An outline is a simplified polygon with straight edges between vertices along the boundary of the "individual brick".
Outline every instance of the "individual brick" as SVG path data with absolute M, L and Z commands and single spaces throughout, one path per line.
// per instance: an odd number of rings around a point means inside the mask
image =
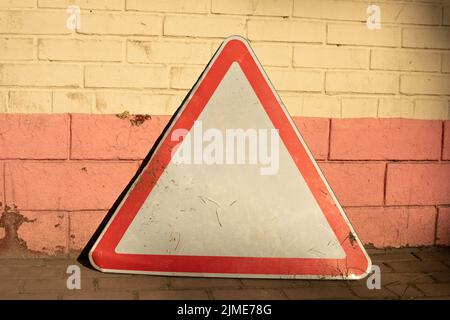
M 328 68 L 332 69 L 336 68 L 357 69 L 367 69 L 369 66 L 369 49 L 339 47 L 333 46 L 295 46 L 294 49 L 293 65 L 297 67 L 307 67 Z
M 400 76 L 400 92 L 406 94 L 445 95 L 450 95 L 450 76 L 419 75 L 407 74 Z
M 0 159 L 66 159 L 68 155 L 68 125 L 69 123 L 67 115 L 39 115 L 17 114 L 0 114 Z
M 301 113 L 302 116 L 311 117 L 340 118 L 341 116 L 341 103 L 339 97 L 320 95 L 322 96 L 304 96 L 303 103 Z
M 170 87 L 176 89 L 190 89 L 195 83 L 202 73 L 204 69 L 203 67 L 181 66 L 177 67 L 172 67 L 170 71 Z
M 95 113 L 114 114 L 121 114 L 127 111 L 131 114 L 169 115 L 173 114 L 176 109 L 180 106 L 185 94 L 161 94 L 137 92 L 109 91 L 96 91 L 95 98 Z
M 328 154 L 329 123 L 328 119 L 319 118 L 315 118 L 295 117 L 293 119 L 299 131 L 313 155 L 315 159 L 326 159 Z
M 70 5 L 76 5 L 83 9 L 111 10 L 119 10 L 123 9 L 124 5 L 124 0 L 38 0 L 38 7 L 43 8 L 62 8 L 66 9 Z
M 402 46 L 412 48 L 439 49 L 450 49 L 450 28 L 431 28 L 411 27 L 409 28 L 404 28 L 402 36 Z
M 61 87 L 80 87 L 81 72 L 82 70 L 80 66 L 65 64 L 33 64 L 0 64 L 0 71 L 2 75 L 0 79 L 0 85 L 11 86 L 23 86 L 46 87 L 50 86 Z
M 403 98 L 381 97 L 379 98 L 378 113 L 378 117 L 383 118 L 413 118 L 414 114 L 414 103 L 412 99 Z
M 450 119 L 449 111 L 450 111 L 448 100 L 419 99 L 415 100 L 414 113 L 414 118 L 419 119 L 435 120 L 444 119 Z
M 95 12 L 84 14 L 82 18 L 81 29 L 76 31 L 81 34 L 110 35 L 140 35 L 144 36 L 161 35 L 163 28 L 163 17 L 155 15 L 132 13 L 108 13 Z
M 410 50 L 403 51 L 397 50 L 375 50 L 377 49 L 371 51 L 371 69 L 406 71 L 427 71 L 431 72 L 436 71 L 440 71 L 440 54 L 435 52 L 412 51 Z
M 342 118 L 376 118 L 378 110 L 378 100 L 375 98 L 364 98 L 353 97 L 349 98 L 342 98 L 341 106 Z
M 425 205 L 450 204 L 450 184 L 447 182 L 450 181 L 450 163 L 388 163 L 386 183 L 386 204 L 391 205 Z
M 384 196 L 384 187 L 385 163 L 337 163 L 330 162 L 319 164 L 327 181 L 334 192 L 342 206 L 365 206 L 382 205 Z
M 93 108 L 94 100 L 94 95 L 92 92 L 70 91 L 65 91 L 63 92 L 57 91 L 53 93 L 52 100 L 53 102 L 52 109 L 54 113 L 91 113 Z
M 105 61 L 116 62 L 122 60 L 122 41 L 118 40 L 94 39 L 39 39 L 38 44 L 38 56 L 40 60 L 61 61 Z
M 262 15 L 265 16 L 289 16 L 291 12 L 291 1 L 281 0 L 267 0 L 259 1 L 255 2 L 251 0 L 231 1 L 212 0 L 211 6 L 211 10 L 213 13 L 226 14 L 253 15 L 252 16 Z
M 120 161 L 122 162 L 54 161 L 8 161 L 6 165 L 6 203 L 10 205 L 17 205 L 19 211 L 26 210 L 64 210 L 68 211 L 81 210 L 108 210 L 134 175 L 138 165 L 134 162 Z
M 52 109 L 52 101 L 51 92 L 39 91 L 10 91 L 7 111 L 11 113 L 24 113 L 28 114 L 35 113 L 51 113 Z
M 100 225 L 106 214 L 106 211 L 79 211 L 77 212 L 71 212 L 68 214 L 70 223 L 69 236 L 69 250 L 73 252 L 74 251 L 79 251 L 83 249 L 94 234 L 94 233 Z
M 287 66 L 291 65 L 292 57 L 292 50 L 290 46 L 286 45 L 259 44 L 257 43 L 251 46 L 254 51 L 257 57 L 263 66 Z
M 331 125 L 330 155 L 330 159 L 339 160 L 438 160 L 440 157 L 441 149 L 442 123 L 439 121 L 429 121 L 402 119 L 333 119 Z
M 434 241 L 436 214 L 436 209 L 433 207 L 360 207 L 356 208 L 345 208 L 345 211 L 356 232 L 364 244 L 371 244 L 377 248 L 390 247 L 416 246 L 433 245 Z
M 8 38 L 0 38 L 0 60 L 33 60 L 34 56 L 33 39 L 29 38 Z
M 143 159 L 150 150 L 155 142 L 162 132 L 169 120 L 169 116 L 152 116 L 148 118 L 136 116 L 132 116 L 122 119 L 115 115 L 83 115 L 72 115 L 71 136 L 72 140 L 71 153 L 71 159 Z
M 205 65 L 207 64 L 210 58 L 210 46 L 208 43 L 192 42 L 144 41 L 127 41 L 127 58 L 129 62 L 148 63 L 198 64 Z
M 396 93 L 398 90 L 398 78 L 397 74 L 376 72 L 373 71 L 369 72 L 363 72 L 331 71 L 326 71 L 326 77 L 325 88 L 326 92 L 358 93 Z
M 267 71 L 269 78 L 273 83 L 276 90 L 291 91 L 297 91 L 318 92 L 322 90 L 323 84 L 323 76 L 322 72 L 318 71 L 314 71 L 277 69 L 267 69 Z
M 68 16 L 65 11 L 57 11 L 31 10 L 27 11 L 13 10 L 6 10 L 4 11 L 0 11 L 0 34 L 4 33 L 7 34 L 35 34 L 39 35 L 56 34 L 67 34 L 71 33 L 71 30 L 67 29 L 66 22 Z
M 205 16 L 166 16 L 164 22 L 164 35 L 171 36 L 203 37 L 209 38 L 226 37 L 230 35 L 244 35 L 245 25 L 245 20 L 239 17 Z
M 38 211 L 20 211 L 19 213 L 27 220 L 18 228 L 18 235 L 21 240 L 25 241 L 27 249 L 35 252 L 42 253 L 52 256 L 65 254 L 68 250 L 67 245 L 68 238 L 67 237 L 69 227 L 67 213 L 51 211 L 52 212 Z
M 148 0 L 126 0 L 126 10 L 147 11 L 157 12 L 192 13 L 207 13 L 209 0 L 174 0 L 170 1 Z
M 251 40 L 279 41 L 284 42 L 304 42 L 323 43 L 325 36 L 325 27 L 322 22 L 302 21 L 295 20 L 287 21 L 289 20 L 284 21 L 273 19 L 250 19 L 248 22 L 248 38 Z
M 328 23 L 327 43 L 330 44 L 374 46 L 393 47 L 399 46 L 400 38 L 400 30 L 398 27 L 390 26 L 384 26 L 379 30 L 374 31 L 367 28 L 366 23 L 351 24 L 335 23 Z
M 96 87 L 105 88 L 166 88 L 168 83 L 167 70 L 165 66 L 120 66 L 105 65 L 101 66 L 85 66 L 85 86 L 92 88 Z

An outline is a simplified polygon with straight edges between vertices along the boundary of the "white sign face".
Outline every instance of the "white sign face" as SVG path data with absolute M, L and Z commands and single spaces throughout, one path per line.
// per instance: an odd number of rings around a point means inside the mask
M 90 253 L 91 262 L 101 271 L 208 276 L 302 278 L 332 278 L 355 279 L 364 277 L 370 269 L 370 261 L 326 181 L 247 43 L 242 38 L 230 37 L 221 47 L 186 100 L 141 174 L 130 189 Z
M 117 253 L 154 254 L 173 254 L 190 255 L 313 258 L 327 257 L 342 258 L 345 254 L 307 185 L 283 143 L 279 143 L 279 163 L 276 174 L 263 176 L 260 172 L 260 165 L 248 164 L 176 164 L 171 161 L 116 248 Z M 204 132 L 210 129 L 218 129 L 225 138 L 227 129 L 265 129 L 269 132 L 274 128 L 248 81 L 237 63 L 233 63 L 198 119 Z M 197 137 L 190 130 L 191 141 Z M 182 144 L 177 151 L 183 150 Z M 184 144 L 190 140 L 184 139 Z

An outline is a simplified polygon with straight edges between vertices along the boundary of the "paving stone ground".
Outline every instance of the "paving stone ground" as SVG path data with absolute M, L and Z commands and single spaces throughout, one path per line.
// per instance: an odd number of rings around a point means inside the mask
M 368 250 L 374 265 L 378 265 L 381 270 L 381 278 L 382 286 L 380 290 L 369 290 L 366 285 L 366 279 L 355 281 L 306 280 L 280 280 L 204 278 L 108 274 L 99 272 L 82 265 L 75 259 L 12 259 L 0 258 L 0 299 L 162 299 L 450 299 L 450 248 L 404 248 L 402 249 L 376 250 L 372 249 Z M 67 275 L 66 270 L 68 266 L 75 264 L 81 267 L 81 290 L 69 290 L 66 286 Z

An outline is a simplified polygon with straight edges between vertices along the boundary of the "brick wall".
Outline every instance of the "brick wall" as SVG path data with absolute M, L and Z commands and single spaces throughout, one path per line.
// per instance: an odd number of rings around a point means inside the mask
M 248 39 L 310 147 L 362 240 L 377 247 L 431 245 L 450 245 L 450 75 L 450 1 L 374 1 L 381 9 L 381 30 L 369 30 L 366 25 L 368 2 L 339 0 L 176 0 L 170 1 L 132 0 L 0 0 L 0 199 L 4 212 L 0 221 L 0 255 L 66 254 L 80 250 L 132 176 L 167 122 L 224 38 L 232 34 L 240 34 Z M 66 26 L 68 4 L 81 6 L 81 29 L 71 31 Z M 153 117 L 138 126 L 115 115 L 126 111 L 132 114 L 148 114 Z

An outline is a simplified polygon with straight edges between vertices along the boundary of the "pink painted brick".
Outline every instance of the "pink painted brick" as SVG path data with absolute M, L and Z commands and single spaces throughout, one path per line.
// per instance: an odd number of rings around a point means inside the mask
M 386 193 L 386 204 L 391 205 L 425 205 L 450 204 L 450 163 L 393 163 L 388 165 L 387 170 Z
M 134 117 L 122 119 L 114 115 L 84 115 L 78 114 L 72 116 L 72 136 L 71 159 L 144 159 L 170 119 L 170 116 L 152 116 L 141 124 L 134 125 L 129 121 Z
M 4 162 L 0 161 L 0 211 L 2 211 L 2 206 L 4 205 L 5 201 L 4 195 L 5 197 L 4 190 Z
M 67 213 L 61 212 L 49 212 L 39 211 L 35 212 L 29 211 L 21 211 L 20 214 L 24 216 L 28 221 L 23 223 L 18 230 L 18 235 L 20 239 L 24 240 L 28 249 L 29 250 L 50 255 L 60 255 L 66 253 L 67 251 L 68 222 Z
M 383 205 L 384 189 L 384 185 L 385 163 L 338 163 L 329 162 L 325 163 L 318 163 L 332 189 L 341 204 L 345 206 L 358 206 L 379 205 Z
M 440 159 L 441 151 L 442 125 L 441 121 L 420 120 L 398 119 L 332 119 L 331 130 L 330 153 L 330 159 L 341 160 L 436 160 Z
M 450 207 L 440 207 L 438 210 L 437 232 L 436 238 L 436 244 L 448 246 L 450 246 Z
M 35 209 L 44 210 L 98 210 L 109 209 L 116 199 L 126 186 L 137 170 L 137 163 L 124 161 L 120 162 L 95 162 L 73 161 L 15 161 L 6 163 L 6 201 L 9 205 L 16 204 L 20 210 L 31 210 Z
M 69 242 L 69 246 L 70 250 L 77 251 L 83 249 L 101 223 L 107 212 L 108 211 L 80 211 L 76 212 L 70 212 L 69 215 L 70 223 Z
M 445 160 L 450 160 L 450 120 L 448 121 L 444 121 L 444 129 L 443 146 L 442 159 Z
M 69 146 L 68 139 L 68 129 L 69 119 L 68 115 L 41 115 L 19 114 L 0 114 L 0 159 L 67 159 Z
M 365 244 L 373 244 L 376 248 L 389 247 L 414 246 L 434 245 L 436 213 L 435 207 L 359 207 L 357 208 L 346 208 L 345 211 L 361 241 Z
M 315 159 L 327 159 L 328 155 L 329 129 L 329 119 L 315 118 L 294 117 L 293 120 L 300 132 L 305 141 L 312 153 Z

